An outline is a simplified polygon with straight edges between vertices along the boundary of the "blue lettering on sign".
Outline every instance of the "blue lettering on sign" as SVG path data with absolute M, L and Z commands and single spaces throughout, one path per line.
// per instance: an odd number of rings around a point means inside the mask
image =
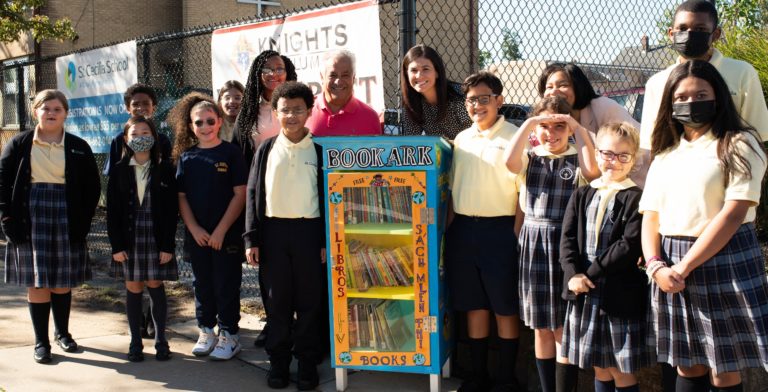
M 381 355 L 361 355 L 360 360 L 361 358 L 362 365 L 367 366 L 406 366 L 406 355 L 383 354 Z

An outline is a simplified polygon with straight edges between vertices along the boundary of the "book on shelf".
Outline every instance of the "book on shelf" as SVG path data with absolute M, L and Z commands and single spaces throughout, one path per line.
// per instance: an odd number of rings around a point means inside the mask
M 415 351 L 414 320 L 414 306 L 412 301 L 372 299 L 350 299 L 348 305 L 350 348 L 360 350 L 389 351 Z
M 412 223 L 411 210 L 410 187 L 381 185 L 366 187 L 350 187 L 344 188 L 343 195 L 345 206 L 345 224 L 376 223 Z
M 386 248 L 370 246 L 356 239 L 348 241 L 346 252 L 346 262 L 347 286 L 352 289 L 364 291 L 373 286 L 384 287 L 404 287 L 411 286 L 413 282 L 412 253 L 409 247 L 405 246 L 394 248 Z

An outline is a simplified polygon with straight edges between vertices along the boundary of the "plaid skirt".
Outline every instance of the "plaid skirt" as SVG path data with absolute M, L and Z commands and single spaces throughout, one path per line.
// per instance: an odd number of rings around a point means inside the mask
M 519 291 L 521 318 L 527 327 L 538 329 L 548 329 L 553 330 L 563 326 L 566 307 L 566 303 L 561 297 L 563 274 L 559 262 L 559 251 L 561 228 L 557 221 L 530 219 L 527 215 L 520 234 L 519 280 L 520 278 Z
M 17 244 L 7 243 L 5 259 L 5 281 L 27 287 L 44 288 L 70 288 L 78 285 L 91 278 L 86 242 L 70 245 L 68 230 L 65 184 L 39 183 L 31 184 L 29 205 L 31 222 L 31 241 Z
M 764 260 L 755 232 L 754 224 L 750 223 L 741 226 L 728 243 L 719 253 L 694 270 L 685 280 L 686 288 L 679 293 L 671 294 L 662 292 L 654 282 L 651 287 L 651 309 L 649 338 L 657 346 L 658 360 L 676 366 L 690 367 L 696 365 L 704 365 L 714 370 L 716 374 L 738 371 L 745 368 L 762 367 L 768 371 L 768 282 L 765 271 Z M 674 264 L 679 262 L 692 246 L 696 238 L 688 237 L 662 237 L 662 256 Z
M 581 369 L 588 369 L 593 367 L 608 368 L 618 368 L 621 373 L 632 373 L 655 362 L 652 358 L 654 354 L 653 346 L 649 345 L 646 338 L 646 330 L 645 320 L 633 320 L 609 316 L 599 308 L 604 284 L 604 280 L 597 280 L 595 288 L 586 294 L 579 295 L 575 301 L 568 301 L 566 313 L 566 321 L 563 332 L 561 355 L 568 358 L 570 363 L 578 365 Z
M 153 226 L 151 193 L 149 189 L 144 195 L 143 201 L 136 211 L 135 227 L 134 231 L 135 235 L 132 248 L 127 251 L 128 259 L 120 264 L 113 259 L 111 271 L 113 276 L 128 281 L 166 280 L 173 281 L 178 280 L 178 270 L 175 255 L 168 263 L 160 264 L 160 254 L 156 244 Z

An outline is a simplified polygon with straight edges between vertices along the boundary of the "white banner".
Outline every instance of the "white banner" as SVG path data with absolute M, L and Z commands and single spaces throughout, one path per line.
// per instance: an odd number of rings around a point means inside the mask
M 123 94 L 130 85 L 137 83 L 136 41 L 131 41 L 112 46 L 56 58 L 57 88 L 65 94 L 69 101 L 69 113 L 65 126 L 66 130 L 83 138 L 88 142 L 95 153 L 103 153 L 108 152 L 110 140 L 121 130 L 128 117 L 123 100 Z
M 261 51 L 271 49 L 289 57 L 295 65 L 299 81 L 308 84 L 316 95 L 321 91 L 320 75 L 322 66 L 321 60 L 324 53 L 337 49 L 349 50 L 356 55 L 356 77 L 355 96 L 380 112 L 385 111 L 384 101 L 379 12 L 379 7 L 375 1 L 367 0 L 294 15 L 282 19 L 216 30 L 212 35 L 212 80 L 214 93 L 228 80 L 234 79 L 246 83 L 251 63 Z

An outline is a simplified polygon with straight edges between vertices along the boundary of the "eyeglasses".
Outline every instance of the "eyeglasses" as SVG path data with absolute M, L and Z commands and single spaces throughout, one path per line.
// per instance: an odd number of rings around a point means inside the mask
M 598 150 L 601 158 L 606 161 L 612 161 L 615 159 L 622 163 L 629 163 L 632 159 L 634 155 L 627 153 L 623 153 L 617 154 L 612 151 L 608 150 Z
M 192 123 L 197 127 L 201 127 L 205 124 L 207 123 L 207 125 L 212 126 L 214 126 L 216 123 L 216 119 L 210 118 L 205 121 L 201 120 L 197 120 Z
M 265 67 L 261 69 L 262 74 L 270 76 L 275 75 L 279 76 L 285 74 L 287 69 L 283 68 L 277 68 L 273 69 Z
M 305 114 L 307 111 L 307 109 L 298 108 L 294 109 L 289 109 L 285 108 L 277 111 L 280 114 L 284 116 L 295 115 L 297 116 Z
M 496 94 L 490 94 L 486 95 L 480 95 L 472 97 L 469 97 L 465 99 L 466 104 L 471 105 L 469 106 L 474 106 L 478 104 L 483 105 L 481 106 L 487 105 L 490 103 L 491 97 L 497 97 L 500 95 Z

